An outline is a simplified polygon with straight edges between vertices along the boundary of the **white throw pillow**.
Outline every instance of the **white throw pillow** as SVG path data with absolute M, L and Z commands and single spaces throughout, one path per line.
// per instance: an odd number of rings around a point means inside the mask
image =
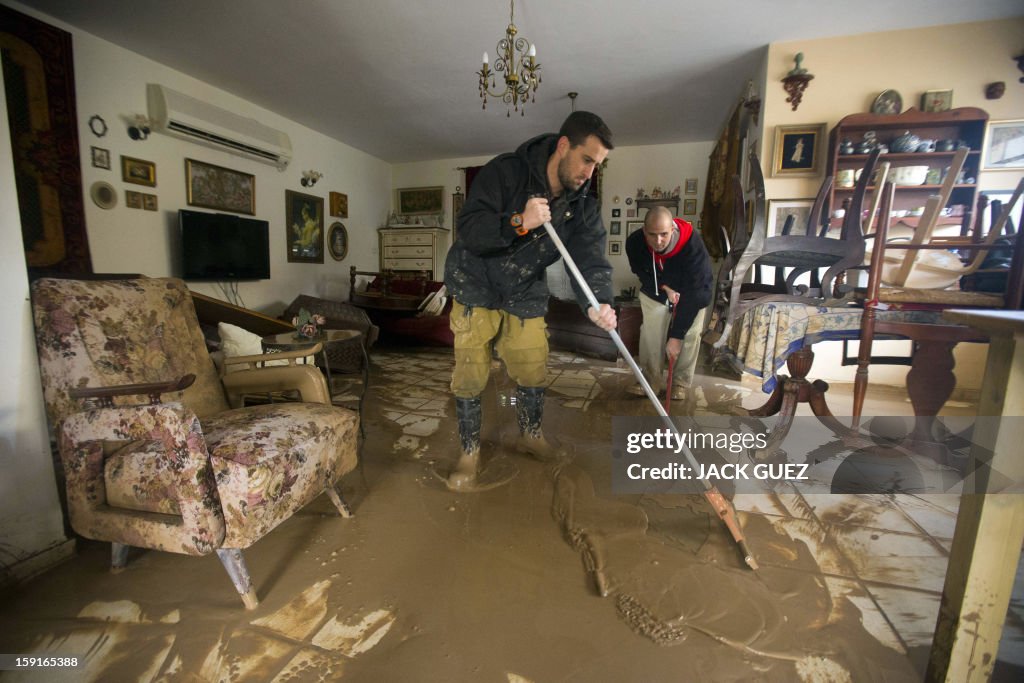
M 250 355 L 261 355 L 265 353 L 262 346 L 261 337 L 242 328 L 228 323 L 220 322 L 218 326 L 218 333 L 221 343 L 221 349 L 225 356 L 230 357 Z M 288 365 L 288 360 L 267 361 L 266 366 L 277 365 Z M 228 371 L 235 371 L 245 369 L 243 365 L 227 365 Z

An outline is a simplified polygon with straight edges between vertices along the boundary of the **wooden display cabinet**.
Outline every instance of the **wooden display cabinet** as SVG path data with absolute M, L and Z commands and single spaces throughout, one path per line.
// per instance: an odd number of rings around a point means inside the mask
M 973 212 L 977 195 L 981 152 L 989 114 L 979 108 L 965 107 L 942 112 L 922 112 L 914 108 L 897 115 L 863 113 L 849 115 L 840 120 L 830 133 L 827 171 L 834 179 L 829 199 L 829 211 L 841 208 L 845 198 L 852 196 L 855 187 L 837 187 L 836 180 L 839 172 L 847 169 L 860 170 L 867 159 L 867 154 L 841 154 L 841 144 L 849 140 L 855 147 L 864 140 L 865 133 L 873 132 L 877 143 L 891 148 L 892 142 L 908 131 L 923 140 L 956 140 L 971 148 L 963 167 L 963 181 L 954 187 L 947 206 L 954 207 L 950 215 L 941 217 L 940 223 L 961 224 L 965 215 Z M 955 153 L 950 151 L 886 153 L 880 157 L 879 163 L 888 161 L 892 167 L 923 165 L 939 171 L 938 183 L 915 185 L 897 185 L 893 210 L 910 210 L 924 206 L 929 196 L 938 192 L 944 169 L 948 167 Z M 912 227 L 916 222 L 916 218 L 909 216 L 897 219 Z M 869 193 L 875 189 L 869 185 Z

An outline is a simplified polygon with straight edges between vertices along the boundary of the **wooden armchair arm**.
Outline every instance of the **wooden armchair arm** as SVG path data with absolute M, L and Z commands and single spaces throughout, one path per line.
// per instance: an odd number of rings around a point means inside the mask
M 320 353 L 323 346 L 322 342 L 316 342 L 315 344 L 295 350 L 269 353 L 254 355 L 228 356 L 222 357 L 225 368 L 229 365 L 243 364 L 252 369 L 259 369 L 261 363 L 272 361 L 288 361 L 288 365 L 296 365 L 296 360 Z
M 99 407 L 113 407 L 113 398 L 120 396 L 147 395 L 151 405 L 161 405 L 161 394 L 182 391 L 194 383 L 196 376 L 190 373 L 177 380 L 161 382 L 120 385 L 105 387 L 77 387 L 69 390 L 69 396 L 74 399 L 89 400 L 96 400 Z

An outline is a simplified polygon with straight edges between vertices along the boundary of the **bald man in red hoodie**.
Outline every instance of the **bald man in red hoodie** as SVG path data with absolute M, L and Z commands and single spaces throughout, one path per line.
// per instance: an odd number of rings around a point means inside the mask
M 700 345 L 701 312 L 710 302 L 712 294 L 712 275 L 709 255 L 699 234 L 688 221 L 673 217 L 668 209 L 658 206 L 650 209 L 645 217 L 643 229 L 634 232 L 626 239 L 626 252 L 632 272 L 640 278 L 640 299 L 643 317 L 640 342 L 639 363 L 653 390 L 658 393 L 666 388 L 666 359 L 674 360 L 673 398 L 684 398 L 692 383 Z M 630 392 L 643 395 L 643 389 L 638 385 Z

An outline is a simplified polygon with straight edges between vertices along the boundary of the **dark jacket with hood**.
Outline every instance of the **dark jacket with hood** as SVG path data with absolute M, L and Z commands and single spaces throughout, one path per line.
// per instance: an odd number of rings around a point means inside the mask
M 449 293 L 463 305 L 506 311 L 522 318 L 542 317 L 546 314 L 549 294 L 544 278 L 545 269 L 559 259 L 560 254 L 543 226 L 519 237 L 510 222 L 512 214 L 523 211 L 529 197 L 548 196 L 552 214 L 552 225 L 600 303 L 611 303 L 613 299 L 611 278 L 612 268 L 604 255 L 605 231 L 596 200 L 588 195 L 589 181 L 576 191 L 566 189 L 560 197 L 552 199 L 545 169 L 558 141 L 558 135 L 546 134 L 525 142 L 515 152 L 501 155 L 488 162 L 477 174 L 457 223 L 457 236 L 447 255 L 445 270 L 445 284 Z M 573 290 L 584 311 L 590 305 L 575 280 L 571 279 Z
M 708 253 L 699 234 L 688 222 L 678 218 L 673 218 L 681 237 L 675 249 L 665 255 L 656 255 L 647 244 L 642 230 L 635 230 L 626 240 L 626 252 L 631 269 L 640 279 L 641 293 L 664 304 L 668 296 L 660 287 L 666 285 L 679 293 L 680 297 L 668 335 L 672 338 L 682 339 L 700 311 L 710 303 L 712 294 L 712 273 Z

